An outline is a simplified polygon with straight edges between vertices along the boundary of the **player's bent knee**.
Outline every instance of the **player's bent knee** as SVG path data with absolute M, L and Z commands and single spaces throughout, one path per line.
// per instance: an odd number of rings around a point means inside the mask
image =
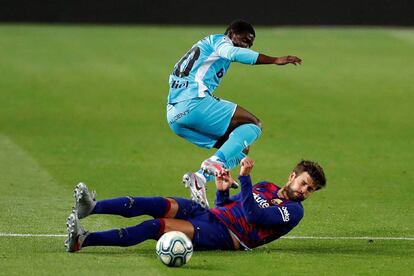
M 172 231 L 178 231 L 182 232 L 187 235 L 190 239 L 192 239 L 194 235 L 194 228 L 193 224 L 186 220 L 170 218 L 165 218 L 167 219 L 163 219 L 165 223 L 165 227 L 163 231 L 164 233 Z
M 176 215 L 178 211 L 179 205 L 178 207 L 178 202 L 173 198 L 166 198 L 166 199 L 169 203 L 169 208 L 167 208 L 167 210 L 164 216 L 162 217 L 167 218 L 174 218 Z
M 254 118 L 256 119 L 252 121 L 247 123 L 247 124 L 251 124 L 257 126 L 261 130 L 263 129 L 263 125 L 260 119 L 256 118 Z
M 258 119 L 257 123 L 255 123 L 262 131 L 263 127 L 262 122 L 259 120 Z

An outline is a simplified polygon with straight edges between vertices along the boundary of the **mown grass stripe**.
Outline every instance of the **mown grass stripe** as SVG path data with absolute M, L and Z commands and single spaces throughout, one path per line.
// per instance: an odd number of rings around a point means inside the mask
M 302 239 L 307 240 L 305 239 L 324 240 L 414 240 L 414 237 L 371 237 L 367 236 L 357 237 L 333 237 L 313 236 L 285 236 L 287 237 L 282 237 L 282 239 Z M 37 234 L 23 233 L 25 234 L 19 233 L 0 233 L 0 237 L 66 237 L 66 235 L 62 234 Z

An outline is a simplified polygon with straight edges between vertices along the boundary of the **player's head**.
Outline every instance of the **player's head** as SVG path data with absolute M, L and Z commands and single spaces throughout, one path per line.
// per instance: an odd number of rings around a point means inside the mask
M 251 48 L 253 44 L 256 35 L 253 26 L 249 23 L 243 20 L 238 19 L 230 23 L 227 28 L 225 32 L 225 36 L 226 34 L 232 41 L 235 46 L 245 48 Z
M 309 197 L 311 193 L 322 188 L 326 186 L 326 180 L 324 172 L 322 167 L 318 163 L 311 161 L 305 160 L 301 160 L 295 167 L 292 173 L 290 174 L 288 182 L 284 188 L 290 200 L 302 201 Z

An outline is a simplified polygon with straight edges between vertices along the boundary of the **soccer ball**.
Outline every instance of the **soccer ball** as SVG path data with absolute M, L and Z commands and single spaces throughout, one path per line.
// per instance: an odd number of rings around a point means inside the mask
M 161 262 L 168 266 L 173 267 L 179 267 L 187 263 L 190 259 L 193 253 L 193 246 L 191 241 L 184 233 L 177 231 L 170 231 L 161 236 L 156 245 L 156 253 Z

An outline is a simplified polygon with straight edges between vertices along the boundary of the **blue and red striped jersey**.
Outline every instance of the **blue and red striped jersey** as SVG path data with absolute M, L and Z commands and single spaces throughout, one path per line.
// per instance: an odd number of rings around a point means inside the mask
M 235 195 L 230 197 L 228 191 L 217 191 L 216 203 L 216 207 L 209 210 L 214 214 L 225 224 L 230 231 L 234 233 L 241 242 L 247 247 L 252 248 L 268 243 L 290 232 L 299 222 L 302 218 L 304 213 L 302 203 L 278 198 L 277 192 L 280 188 L 271 182 L 263 181 L 252 186 L 250 176 L 240 176 L 239 178 L 241 185 L 241 192 Z

